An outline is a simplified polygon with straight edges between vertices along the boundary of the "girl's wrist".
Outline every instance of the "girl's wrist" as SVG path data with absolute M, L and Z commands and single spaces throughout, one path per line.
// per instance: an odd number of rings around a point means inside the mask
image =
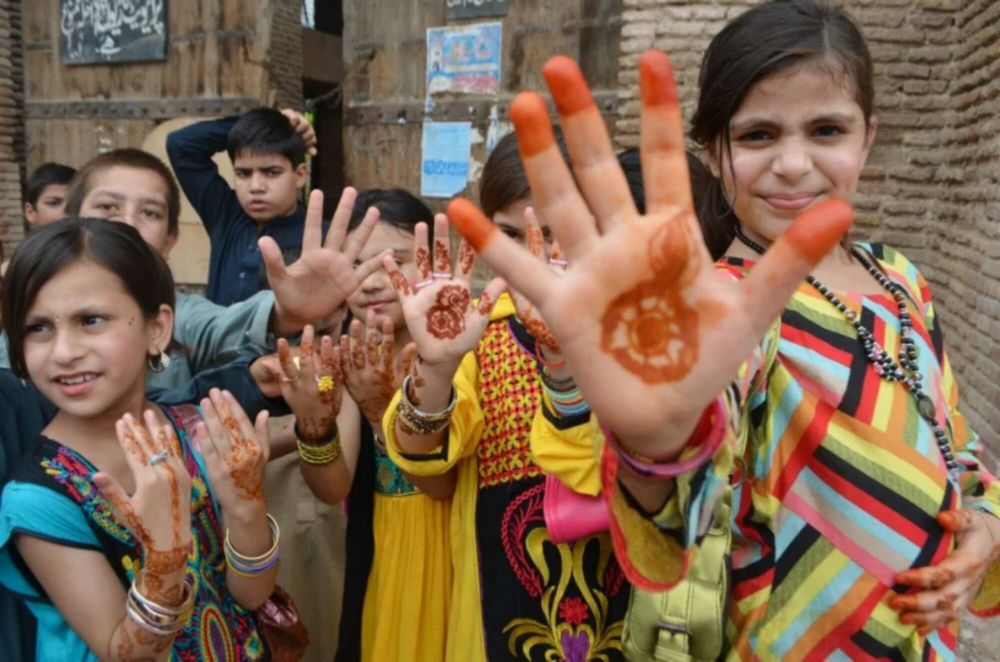
M 267 522 L 267 511 L 266 504 L 263 500 L 257 501 L 240 500 L 240 502 L 228 508 L 222 507 L 223 520 L 226 527 L 235 530 L 243 528 L 252 530 L 257 527 L 266 528 Z

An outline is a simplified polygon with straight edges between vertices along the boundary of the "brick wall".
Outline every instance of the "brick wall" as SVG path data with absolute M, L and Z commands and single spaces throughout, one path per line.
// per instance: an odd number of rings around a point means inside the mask
M 23 220 L 21 190 L 24 154 L 22 105 L 23 101 L 23 50 L 21 36 L 21 9 L 20 0 L 0 0 L 0 239 L 3 243 L 5 256 L 9 257 L 14 247 L 23 235 Z
M 267 3 L 272 14 L 270 26 L 270 48 L 268 56 L 268 69 L 271 93 L 274 97 L 273 106 L 281 108 L 288 107 L 301 109 L 303 102 L 302 79 L 303 58 L 302 41 L 302 29 L 300 11 L 300 3 L 283 0 L 278 0 Z
M 879 114 L 879 134 L 855 200 L 859 215 L 856 236 L 882 240 L 902 249 L 918 264 L 931 283 L 962 392 L 962 409 L 990 448 L 989 464 L 996 469 L 1000 426 L 1000 362 L 994 360 L 1000 345 L 1000 120 L 995 112 L 1000 96 L 1000 4 L 994 0 L 853 0 L 841 3 L 862 23 L 876 65 L 876 102 Z M 641 51 L 654 45 L 671 53 L 687 118 L 691 116 L 697 92 L 698 66 L 706 44 L 726 22 L 757 2 L 745 0 L 687 2 L 680 0 L 625 0 L 620 59 L 621 114 L 617 124 L 617 140 L 623 147 L 637 144 L 639 107 L 636 62 Z

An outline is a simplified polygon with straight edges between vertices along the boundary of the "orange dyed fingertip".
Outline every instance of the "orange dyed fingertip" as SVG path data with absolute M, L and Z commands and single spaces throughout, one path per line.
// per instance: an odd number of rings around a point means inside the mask
M 523 156 L 530 157 L 547 149 L 555 144 L 555 140 L 546 104 L 539 94 L 531 92 L 520 93 L 510 105 L 510 117 L 515 128 L 518 145 Z
M 480 253 L 488 246 L 497 231 L 496 226 L 488 220 L 479 208 L 467 199 L 459 197 L 452 200 L 447 206 L 446 211 L 448 218 L 461 235 Z
M 561 116 L 570 116 L 580 111 L 595 107 L 591 93 L 584 77 L 576 61 L 566 55 L 559 55 L 549 59 L 543 67 L 542 72 L 556 105 L 558 111 Z
M 674 74 L 669 57 L 662 51 L 652 49 L 644 52 L 639 60 L 640 88 L 642 101 L 644 106 L 678 106 L 678 99 Z
M 845 234 L 853 223 L 854 218 L 853 209 L 847 201 L 832 199 L 822 203 L 798 216 L 784 235 L 785 240 L 806 260 L 814 264 L 819 262 Z

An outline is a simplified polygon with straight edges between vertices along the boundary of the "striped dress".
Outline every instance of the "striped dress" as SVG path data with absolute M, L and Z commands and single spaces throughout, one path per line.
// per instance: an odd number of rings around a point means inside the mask
M 957 409 L 958 394 L 926 281 L 902 254 L 880 244 L 862 244 L 890 279 L 906 288 L 925 391 L 936 402 L 939 419 L 963 468 L 958 481 L 950 480 L 930 427 L 919 415 L 913 398 L 900 383 L 886 382 L 875 373 L 851 324 L 813 286 L 803 283 L 787 306 L 778 329 L 743 368 L 730 400 L 732 440 L 745 439 L 745 445 L 729 444 L 708 465 L 678 480 L 677 491 L 660 513 L 647 518 L 634 509 L 613 479 L 615 456 L 604 453 L 605 490 L 612 504 L 616 550 L 631 580 L 641 585 L 663 588 L 678 581 L 709 521 L 706 516 L 729 481 L 732 485 L 732 596 L 727 629 L 728 659 L 799 660 L 851 659 L 952 660 L 956 656 L 957 624 L 922 637 L 913 625 L 902 624 L 887 603 L 903 587 L 893 584 L 896 572 L 940 562 L 956 543 L 935 521 L 937 513 L 959 507 L 981 509 L 1000 517 L 1000 485 L 979 463 L 980 442 Z M 890 295 L 838 294 L 892 357 L 898 356 L 900 342 L 898 308 Z M 973 607 L 982 615 L 999 612 L 1000 567 L 994 567 Z M 718 268 L 737 279 L 753 264 L 725 257 Z M 778 343 L 768 362 L 768 342 Z

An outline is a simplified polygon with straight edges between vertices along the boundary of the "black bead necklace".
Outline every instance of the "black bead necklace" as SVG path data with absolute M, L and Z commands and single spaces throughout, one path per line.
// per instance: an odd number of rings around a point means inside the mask
M 882 348 L 873 335 L 861 322 L 860 317 L 837 297 L 827 286 L 811 275 L 806 276 L 807 282 L 821 293 L 825 299 L 845 316 L 855 329 L 859 340 L 865 349 L 866 357 L 880 377 L 890 382 L 900 382 L 915 399 L 919 414 L 930 426 L 949 473 L 956 478 L 961 469 L 950 447 L 945 429 L 937 422 L 935 404 L 923 389 L 923 377 L 919 371 L 917 346 L 912 334 L 912 319 L 907 307 L 907 294 L 901 286 L 891 280 L 869 258 L 867 254 L 856 246 L 852 246 L 850 252 L 879 284 L 891 295 L 898 307 L 900 324 L 900 347 L 898 363 Z M 737 226 L 735 233 L 737 238 L 749 248 L 760 254 L 765 253 L 765 248 L 751 239 Z

